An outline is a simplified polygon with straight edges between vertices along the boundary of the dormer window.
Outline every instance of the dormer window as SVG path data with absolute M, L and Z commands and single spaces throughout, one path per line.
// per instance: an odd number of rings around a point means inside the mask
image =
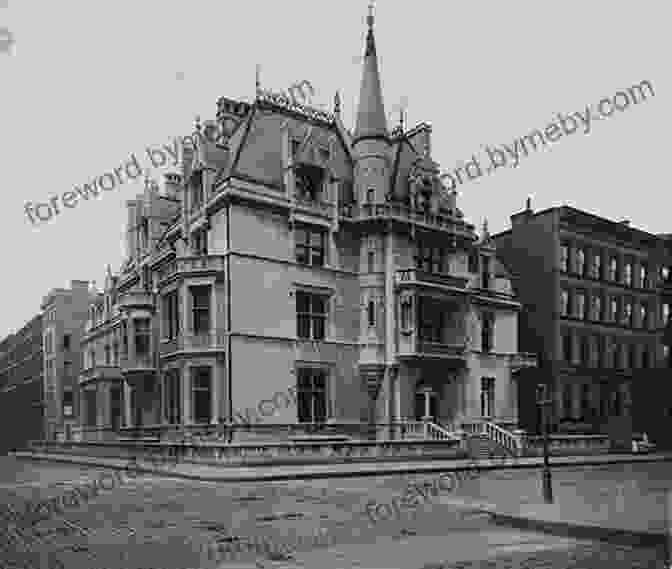
M 325 175 L 325 170 L 321 167 L 310 164 L 300 164 L 295 168 L 296 186 L 296 194 L 298 198 L 305 200 L 317 201 L 320 196 Z

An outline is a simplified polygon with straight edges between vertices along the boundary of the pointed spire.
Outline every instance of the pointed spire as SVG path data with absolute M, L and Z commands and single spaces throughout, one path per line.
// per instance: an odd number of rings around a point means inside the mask
M 255 76 L 255 92 L 257 96 L 261 94 L 261 90 L 260 71 L 260 65 L 258 64 L 256 65 Z
M 484 242 L 486 240 L 490 237 L 488 229 L 488 222 L 487 218 L 484 218 L 483 225 L 482 238 Z
M 369 14 L 367 18 L 368 30 L 367 34 L 359 101 L 358 106 L 356 124 L 353 143 L 364 137 L 381 137 L 388 138 L 387 124 L 383 101 L 373 30 L 374 19 L 373 14 L 373 6 L 369 4 Z
M 337 89 L 334 99 L 334 114 L 336 115 L 340 115 L 340 111 L 341 101 L 339 92 Z

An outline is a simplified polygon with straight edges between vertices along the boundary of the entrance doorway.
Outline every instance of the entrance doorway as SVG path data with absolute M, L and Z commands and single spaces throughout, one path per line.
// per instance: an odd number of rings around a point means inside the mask
M 431 387 L 422 387 L 416 391 L 415 398 L 415 419 L 419 421 L 428 418 L 431 422 L 436 422 L 438 415 L 438 402 L 437 393 L 433 391 Z

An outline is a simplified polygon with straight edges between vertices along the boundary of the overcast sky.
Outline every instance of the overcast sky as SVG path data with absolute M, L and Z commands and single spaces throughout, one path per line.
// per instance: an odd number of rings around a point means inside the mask
M 142 182 L 128 183 L 73 208 L 33 227 L 24 212 L 24 202 L 42 203 L 125 163 L 134 152 L 143 168 L 150 166 L 144 148 L 170 143 L 174 136 L 191 133 L 195 116 L 214 118 L 218 96 L 253 97 L 256 64 L 261 65 L 262 87 L 279 91 L 304 78 L 315 87 L 314 104 L 331 109 L 335 90 L 341 90 L 345 125 L 351 129 L 359 85 L 366 27 L 367 1 L 230 2 L 225 0 L 159 1 L 0 0 L 0 27 L 9 29 L 15 41 L 9 53 L 0 53 L 0 186 L 4 195 L 0 212 L 4 254 L 0 296 L 0 337 L 17 330 L 38 311 L 41 299 L 51 288 L 68 286 L 71 279 L 95 280 L 101 286 L 108 262 L 116 272 L 122 262 L 126 204 L 141 188 Z M 571 114 L 648 78 L 657 95 L 593 125 L 589 135 L 573 134 L 521 160 L 519 168 L 504 168 L 460 186 L 458 204 L 479 230 L 486 216 L 492 233 L 509 228 L 509 215 L 522 209 L 529 194 L 534 210 L 566 203 L 617 221 L 628 217 L 634 226 L 656 233 L 672 232 L 667 171 L 669 143 L 665 133 L 670 124 L 669 17 L 668 2 L 558 1 L 414 1 L 377 2 L 375 30 L 385 102 L 393 126 L 398 122 L 398 105 L 407 100 L 407 126 L 425 121 L 433 126 L 433 156 L 448 172 L 488 145 L 505 145 L 537 128 L 544 128 L 559 112 Z

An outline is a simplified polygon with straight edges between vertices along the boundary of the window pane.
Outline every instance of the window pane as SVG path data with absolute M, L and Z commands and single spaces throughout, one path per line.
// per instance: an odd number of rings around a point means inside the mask
M 314 295 L 312 299 L 312 312 L 316 314 L 326 314 L 326 299 L 323 297 L 318 295 Z
M 310 301 L 309 296 L 306 292 L 297 291 L 296 296 L 297 312 L 302 313 L 308 313 L 310 310 Z
M 310 338 L 310 317 L 307 315 L 298 315 L 297 320 L 297 336 L 300 338 L 306 339 Z
M 312 260 L 311 265 L 314 266 L 323 266 L 324 264 L 324 251 L 320 249 L 313 249 L 312 252 Z
M 324 339 L 325 335 L 325 321 L 324 317 L 313 317 L 313 339 L 319 340 Z

